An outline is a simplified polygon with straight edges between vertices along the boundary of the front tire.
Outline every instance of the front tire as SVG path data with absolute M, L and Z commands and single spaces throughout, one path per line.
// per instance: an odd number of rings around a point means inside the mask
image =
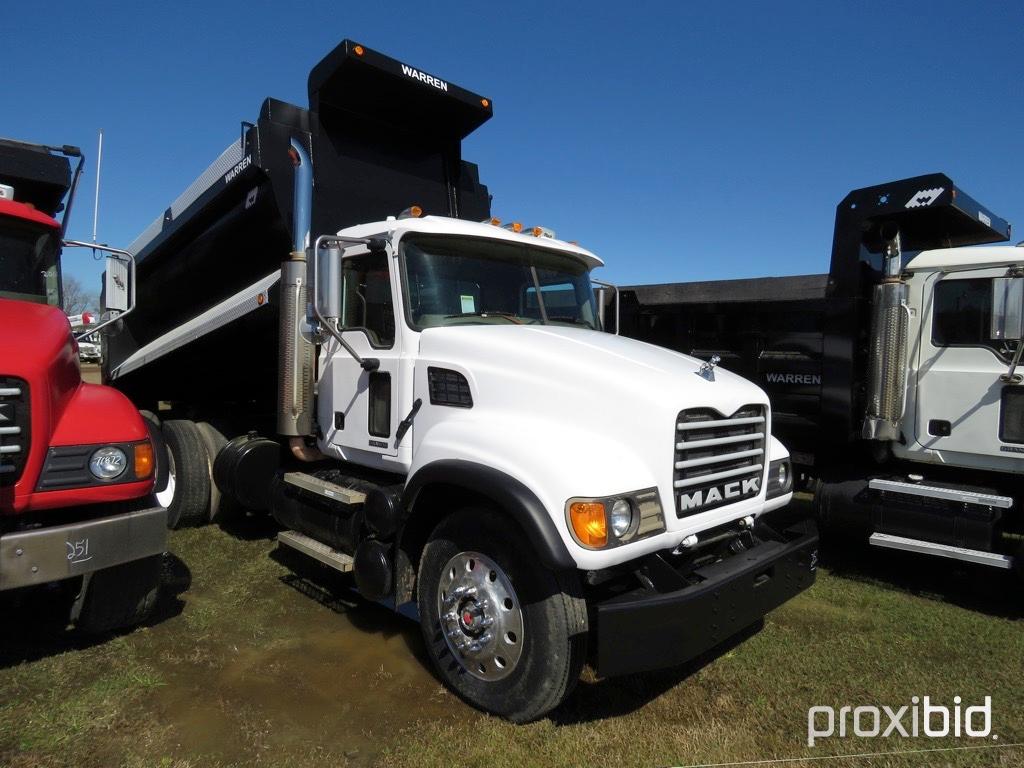
M 104 634 L 139 624 L 149 617 L 156 603 L 160 585 L 162 555 L 156 555 L 97 571 L 90 579 L 81 612 L 76 623 L 79 629 L 88 634 Z
M 586 654 L 587 614 L 575 573 L 555 573 L 540 565 L 523 533 L 510 521 L 492 510 L 476 507 L 459 511 L 441 522 L 430 537 L 420 560 L 417 595 L 422 632 L 435 669 L 446 685 L 470 705 L 518 723 L 533 721 L 553 710 L 570 694 L 578 679 Z

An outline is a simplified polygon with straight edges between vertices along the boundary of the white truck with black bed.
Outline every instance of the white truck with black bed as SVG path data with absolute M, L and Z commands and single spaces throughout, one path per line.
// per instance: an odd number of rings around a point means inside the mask
M 719 354 L 732 369 L 762 384 L 773 400 L 776 431 L 790 447 L 795 470 L 813 483 L 818 524 L 827 537 L 869 542 L 870 546 L 939 558 L 952 568 L 963 562 L 1024 575 L 1024 377 L 1020 371 L 1024 346 L 1024 248 L 998 244 L 1011 240 L 1011 224 L 966 194 L 948 175 L 935 173 L 852 190 L 837 206 L 829 274 L 623 288 L 620 332 L 691 355 Z
M 708 362 L 603 332 L 590 272 L 603 263 L 595 254 L 544 229 L 497 223 L 475 166 L 461 159 L 461 140 L 491 116 L 491 101 L 350 41 L 343 41 L 309 75 L 309 110 L 270 99 L 223 154 L 135 243 L 139 308 L 105 339 L 105 377 L 161 420 L 171 478 L 163 497 L 175 525 L 217 520 L 236 507 L 268 511 L 281 525 L 280 544 L 353 576 L 359 593 L 418 619 L 438 676 L 468 703 L 517 722 L 539 718 L 563 701 L 589 659 L 602 676 L 678 665 L 726 644 L 815 581 L 817 536 L 812 525 L 780 516 L 792 496 L 788 452 L 771 434 L 771 409 L 762 389 Z

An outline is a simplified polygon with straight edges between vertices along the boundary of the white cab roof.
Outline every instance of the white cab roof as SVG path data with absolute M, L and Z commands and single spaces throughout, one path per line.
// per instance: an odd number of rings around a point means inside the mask
M 337 234 L 354 237 L 366 237 L 378 235 L 383 232 L 402 235 L 408 232 L 418 232 L 504 240 L 574 255 L 581 259 L 591 269 L 605 265 L 603 260 L 588 250 L 569 242 L 547 237 L 536 237 L 530 234 L 518 234 L 502 227 L 486 223 L 480 223 L 445 217 L 429 215 L 419 218 L 388 219 L 387 221 L 359 225 L 342 230 Z
M 1024 263 L 1024 248 L 1011 246 L 983 246 L 979 247 L 962 247 L 922 251 L 905 266 L 908 271 L 926 270 L 942 270 L 947 271 L 988 266 L 1000 266 Z

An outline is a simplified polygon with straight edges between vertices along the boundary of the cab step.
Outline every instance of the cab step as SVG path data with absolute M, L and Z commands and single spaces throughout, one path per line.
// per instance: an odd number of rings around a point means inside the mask
M 874 490 L 890 493 L 929 498 L 956 503 L 1003 509 L 1010 509 L 1013 504 L 1013 498 L 985 493 L 968 491 L 963 489 L 933 486 L 919 483 L 912 483 L 876 478 L 869 480 L 869 487 Z
M 302 553 L 340 572 L 346 573 L 353 571 L 353 558 L 349 555 L 338 551 L 300 532 L 290 530 L 280 532 L 277 537 L 278 545 L 283 545 Z
M 1000 569 L 1009 570 L 1014 567 L 1014 558 L 997 553 L 954 546 L 882 533 L 873 533 L 869 540 L 871 545 L 883 548 L 894 549 L 941 557 L 979 564 Z
M 300 472 L 288 472 L 283 475 L 283 481 L 287 484 L 329 499 L 340 504 L 351 506 L 363 504 L 366 498 L 365 493 L 338 485 L 321 479 L 309 474 Z

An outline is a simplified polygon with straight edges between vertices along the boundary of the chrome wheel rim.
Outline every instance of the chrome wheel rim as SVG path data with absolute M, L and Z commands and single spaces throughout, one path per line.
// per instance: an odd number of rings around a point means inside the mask
M 173 456 L 169 448 L 166 453 L 168 464 L 168 475 L 167 484 L 165 489 L 155 494 L 157 502 L 161 507 L 168 508 L 173 501 L 176 482 L 175 473 L 175 466 Z
M 522 609 L 512 584 L 500 566 L 488 557 L 477 552 L 467 551 L 453 556 L 442 569 L 437 596 L 438 615 L 446 643 L 453 656 L 468 674 L 485 681 L 497 681 L 509 675 L 516 667 L 521 656 L 524 637 Z

